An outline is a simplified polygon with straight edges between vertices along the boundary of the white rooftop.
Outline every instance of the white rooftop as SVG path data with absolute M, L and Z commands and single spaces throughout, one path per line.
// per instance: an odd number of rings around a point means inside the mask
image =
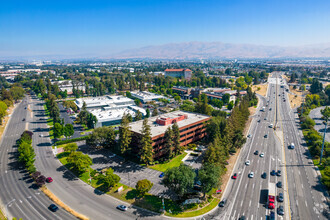
M 131 92 L 131 95 L 134 97 L 139 99 L 143 101 L 149 101 L 158 99 L 162 98 L 166 98 L 164 96 L 157 94 L 145 91 L 139 91 L 137 92 Z
M 84 101 L 86 104 L 87 108 L 91 108 L 104 107 L 109 106 L 109 107 L 129 105 L 134 105 L 134 101 L 131 99 L 121 95 L 117 96 L 110 96 L 106 95 L 108 96 L 103 96 L 84 98 L 80 98 L 75 101 L 77 106 L 80 108 L 82 107 Z
M 156 116 L 148 118 L 148 123 L 151 127 L 151 137 L 157 136 L 163 134 L 169 126 L 171 126 L 174 124 L 164 125 L 159 125 L 156 123 L 156 119 L 159 118 L 176 118 L 182 115 L 187 115 L 187 118 L 177 122 L 179 128 L 198 122 L 205 119 L 210 118 L 210 116 L 194 113 L 182 111 L 175 111 L 173 112 L 172 112 Z M 141 133 L 142 128 L 143 120 L 142 120 L 130 123 L 131 129 L 133 131 L 137 133 Z
M 130 106 L 128 107 L 122 107 L 114 108 L 106 110 L 98 109 L 89 110 L 89 112 L 96 116 L 98 120 L 98 122 L 104 122 L 108 121 L 121 120 L 125 112 L 127 115 L 128 113 L 134 118 L 136 115 L 137 110 L 138 111 L 139 111 L 144 115 L 146 115 L 146 111 L 142 108 L 135 106 Z M 136 110 L 136 112 L 135 111 L 133 110 Z

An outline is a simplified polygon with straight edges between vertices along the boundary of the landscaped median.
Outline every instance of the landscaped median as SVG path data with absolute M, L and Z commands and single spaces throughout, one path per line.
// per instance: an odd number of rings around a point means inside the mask
M 152 166 L 147 167 L 149 168 L 163 172 L 165 172 L 167 169 L 180 166 L 181 162 L 182 164 L 182 159 L 188 154 L 185 152 L 181 154 L 170 160 L 169 162 L 157 164 Z
M 81 173 L 76 172 L 71 164 L 67 162 L 67 158 L 70 153 L 68 152 L 64 152 L 57 155 L 57 157 L 63 165 L 67 167 L 69 170 L 83 181 L 99 191 L 107 194 L 138 207 L 139 207 L 161 214 L 161 210 L 163 209 L 162 198 L 147 193 L 143 196 L 139 196 L 138 191 L 135 189 L 120 183 L 115 184 L 115 186 L 110 188 L 105 187 L 103 179 L 97 177 L 100 173 L 90 168 Z M 204 214 L 216 207 L 219 202 L 219 198 L 215 197 L 212 197 L 203 203 L 199 204 L 193 204 L 185 206 L 185 207 L 169 199 L 164 199 L 165 210 L 165 215 L 173 217 L 192 217 Z M 168 168 L 178 166 L 180 165 L 181 157 L 183 158 L 186 154 L 185 153 L 171 160 L 170 164 L 160 164 L 157 168 L 164 171 Z M 121 189 L 118 191 L 119 187 Z

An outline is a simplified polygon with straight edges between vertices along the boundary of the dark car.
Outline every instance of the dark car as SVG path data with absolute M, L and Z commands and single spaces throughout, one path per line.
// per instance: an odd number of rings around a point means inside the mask
M 272 210 L 270 213 L 270 220 L 275 220 L 275 214 Z
M 283 202 L 284 201 L 284 197 L 283 193 L 279 193 L 278 197 L 277 198 L 278 202 Z
M 232 179 L 237 179 L 237 173 L 234 173 L 234 176 L 233 174 Z
M 277 172 L 277 176 L 281 176 L 281 170 L 278 170 Z
M 258 155 L 259 153 L 257 149 L 254 153 L 254 155 Z
M 277 184 L 278 189 L 279 188 L 282 188 L 282 182 L 280 180 Z
M 164 173 L 163 172 L 159 175 L 159 179 L 160 178 L 164 177 Z
M 245 220 L 246 219 L 245 216 L 242 216 L 238 219 L 241 220 Z
M 277 210 L 277 213 L 280 215 L 284 215 L 284 207 L 283 206 L 279 206 Z
M 122 211 L 127 211 L 127 207 L 124 205 L 118 205 L 117 208 L 118 209 Z
M 267 178 L 267 175 L 265 171 L 261 176 L 264 180 L 265 179 Z
M 26 119 L 24 117 L 22 121 L 25 121 Z
M 53 212 L 55 212 L 59 209 L 55 204 L 51 204 L 48 208 Z
M 256 122 L 260 122 L 260 118 L 259 120 Z
M 219 204 L 220 207 L 224 207 L 226 203 L 226 199 L 223 199 Z
M 275 170 L 272 170 L 270 174 L 273 176 L 277 175 L 276 174 Z
M 266 134 L 265 133 L 264 138 L 267 138 L 269 136 Z

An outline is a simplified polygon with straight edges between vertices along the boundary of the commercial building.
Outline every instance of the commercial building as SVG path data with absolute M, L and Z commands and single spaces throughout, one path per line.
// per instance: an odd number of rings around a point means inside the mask
M 133 100 L 124 96 L 99 96 L 101 97 L 81 98 L 76 100 L 75 102 L 79 109 L 83 108 L 82 107 L 84 101 L 86 104 L 86 109 L 91 113 L 96 116 L 97 120 L 96 127 L 99 127 L 119 124 L 124 114 L 124 113 L 129 114 L 134 118 L 139 110 L 144 117 L 146 115 L 146 111 L 142 108 L 136 106 Z
M 158 100 L 162 98 L 166 98 L 164 96 L 149 92 L 145 91 L 141 91 L 143 92 L 131 92 L 132 97 L 136 98 L 140 100 L 141 100 L 141 102 L 145 103 L 151 101 Z
M 199 140 L 205 136 L 206 123 L 210 118 L 210 116 L 195 113 L 179 111 L 172 112 L 149 118 L 148 123 L 151 127 L 151 136 L 153 143 L 152 143 L 154 154 L 155 159 L 159 158 L 163 156 L 164 148 L 166 147 L 164 143 L 164 139 L 165 131 L 176 122 L 180 130 L 180 138 L 181 146 L 184 146 L 188 144 Z M 130 123 L 131 130 L 133 134 L 132 137 L 132 143 L 134 143 L 132 147 L 133 153 L 138 153 L 140 149 L 136 143 L 139 143 L 142 134 L 141 133 L 143 121 L 138 121 Z
M 219 90 L 214 92 L 206 91 L 208 92 L 203 92 L 207 97 L 210 100 L 215 99 L 222 100 L 222 96 L 225 94 L 229 94 L 230 96 L 229 102 L 230 101 L 234 101 L 236 100 L 237 92 L 236 90 L 224 89 L 223 91 L 219 91 Z M 240 95 L 242 96 L 246 95 L 247 92 L 245 91 L 240 91 Z
M 192 71 L 189 69 L 166 69 L 165 72 L 165 76 L 168 76 L 180 78 L 184 77 L 186 79 L 190 80 L 192 76 Z

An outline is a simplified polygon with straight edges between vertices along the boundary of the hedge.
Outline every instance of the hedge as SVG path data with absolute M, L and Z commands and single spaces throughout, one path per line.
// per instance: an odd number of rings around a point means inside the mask
M 56 145 L 60 145 L 70 143 L 84 140 L 88 139 L 89 135 L 85 136 L 77 138 L 70 139 L 58 141 L 54 144 Z

